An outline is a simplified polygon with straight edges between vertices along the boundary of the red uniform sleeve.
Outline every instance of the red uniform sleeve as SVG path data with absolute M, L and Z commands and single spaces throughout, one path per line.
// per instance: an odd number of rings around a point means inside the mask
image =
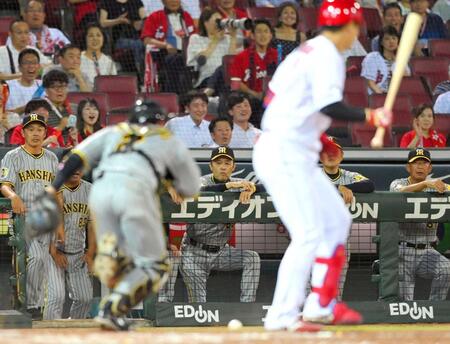
M 184 11 L 183 14 L 183 16 L 185 23 L 189 36 L 196 32 L 196 28 L 195 27 L 194 22 L 190 14 L 186 11 Z
M 246 55 L 244 50 L 240 54 L 236 55 L 230 68 L 230 77 L 233 78 L 238 78 L 242 80 L 240 81 L 244 81 L 245 73 L 245 68 L 246 70 L 248 64 L 245 58 Z
M 408 146 L 411 142 L 415 135 L 415 131 L 408 131 L 410 132 L 406 132 L 402 137 L 400 143 L 400 147 L 403 148 L 407 148 Z
M 22 125 L 19 125 L 15 127 L 10 138 L 10 142 L 8 143 L 12 144 L 21 145 L 25 143 L 25 140 L 21 132 Z
M 158 23 L 157 12 L 154 12 L 147 17 L 144 23 L 144 25 L 141 34 L 141 39 L 148 37 L 152 38 L 156 38 L 155 36 L 157 31 Z

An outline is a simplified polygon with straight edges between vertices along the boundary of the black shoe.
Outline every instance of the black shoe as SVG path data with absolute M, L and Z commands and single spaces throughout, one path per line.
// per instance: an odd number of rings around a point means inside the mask
M 38 308 L 29 308 L 27 309 L 27 313 L 31 315 L 32 320 L 42 320 L 42 313 L 41 308 L 37 307 Z
M 106 330 L 123 331 L 128 331 L 130 327 L 130 323 L 126 320 L 124 316 L 115 316 L 113 315 L 109 312 L 102 310 L 100 310 L 98 314 L 93 320 L 100 324 L 101 328 Z

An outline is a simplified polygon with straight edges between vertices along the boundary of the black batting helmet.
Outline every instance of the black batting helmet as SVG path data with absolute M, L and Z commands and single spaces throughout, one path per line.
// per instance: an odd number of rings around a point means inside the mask
M 130 112 L 128 122 L 130 123 L 141 124 L 141 125 L 150 123 L 155 124 L 162 121 L 166 120 L 167 116 L 166 112 L 157 102 L 138 99 L 133 107 Z

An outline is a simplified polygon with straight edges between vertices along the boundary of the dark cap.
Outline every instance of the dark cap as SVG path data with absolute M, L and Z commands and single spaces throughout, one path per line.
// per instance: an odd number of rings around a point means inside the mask
M 33 113 L 32 114 L 26 115 L 23 119 L 22 124 L 23 128 L 24 128 L 30 124 L 33 123 L 40 123 L 46 127 L 47 127 L 47 124 L 44 117 L 40 115 Z
M 431 162 L 431 156 L 429 151 L 423 148 L 416 148 L 415 150 L 411 150 L 408 155 L 408 163 L 411 163 L 418 159 L 423 159 L 429 161 L 427 162 Z
M 219 146 L 212 151 L 211 156 L 211 161 L 212 161 L 220 157 L 224 157 L 228 158 L 233 161 L 235 160 L 234 153 L 232 149 L 225 146 Z

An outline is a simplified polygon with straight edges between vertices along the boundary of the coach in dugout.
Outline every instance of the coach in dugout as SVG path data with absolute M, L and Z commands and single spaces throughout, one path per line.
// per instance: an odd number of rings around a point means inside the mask
M 181 272 L 188 291 L 189 302 L 206 302 L 206 286 L 209 275 L 212 270 L 223 271 L 243 270 L 242 274 L 240 302 L 254 302 L 259 282 L 260 272 L 260 258 L 257 252 L 249 250 L 238 249 L 227 244 L 232 236 L 233 224 L 218 224 L 198 223 L 187 225 L 187 230 L 182 242 L 181 251 Z M 212 151 L 210 165 L 212 173 L 201 177 L 201 191 L 222 192 L 240 192 L 239 202 L 247 204 L 255 191 L 263 191 L 261 185 L 256 186 L 253 182 L 230 177 L 236 166 L 233 150 L 224 146 L 219 146 Z

